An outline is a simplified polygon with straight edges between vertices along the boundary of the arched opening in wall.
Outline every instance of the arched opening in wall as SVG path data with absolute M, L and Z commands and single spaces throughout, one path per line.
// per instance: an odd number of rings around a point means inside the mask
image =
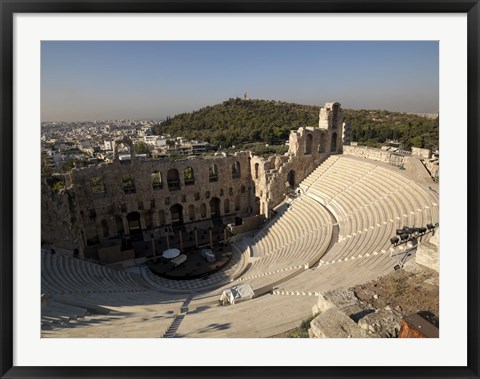
M 295 172 L 294 170 L 290 170 L 287 176 L 287 181 L 290 188 L 293 189 L 295 188 Z
M 185 185 L 194 185 L 195 181 L 194 176 L 194 171 L 192 167 L 186 167 L 184 170 L 184 181 Z
M 165 214 L 163 210 L 160 210 L 158 213 L 158 218 L 159 226 L 164 225 L 165 223 Z
M 132 142 L 128 138 L 119 141 L 115 141 L 114 144 L 115 145 L 114 150 L 114 156 L 118 158 L 119 162 L 124 164 L 127 163 L 127 164 L 132 162 L 133 156 L 135 154 Z
M 224 202 L 224 213 L 226 214 L 230 212 L 230 210 L 229 199 L 225 199 Z
M 145 226 L 147 229 L 151 229 L 153 226 L 153 220 L 151 211 L 146 211 L 144 214 Z
M 202 203 L 200 207 L 200 214 L 201 218 L 206 218 L 206 204 L 204 203 Z
M 235 211 L 239 211 L 240 209 L 240 196 L 238 195 L 236 195 L 235 200 Z
M 151 174 L 152 186 L 153 190 L 159 190 L 163 189 L 163 184 L 161 172 L 157 171 L 155 171 Z
M 259 215 L 260 213 L 260 199 L 259 197 L 255 197 L 255 204 L 254 213 L 255 215 Z
M 177 203 L 171 206 L 170 209 L 171 218 L 172 226 L 180 226 L 184 224 L 183 215 L 183 206 Z
M 311 154 L 312 152 L 312 140 L 313 138 L 311 134 L 307 134 L 305 142 L 305 155 Z
M 109 230 L 108 223 L 104 218 L 101 222 L 102 232 L 104 237 L 108 237 L 109 235 Z
M 115 219 L 115 223 L 117 235 L 123 235 L 124 233 L 124 228 L 122 218 L 118 216 L 116 216 Z
M 127 218 L 129 230 L 129 233 L 131 237 L 136 237 L 141 235 L 142 233 L 140 222 L 140 213 L 135 211 L 136 212 L 131 212 L 127 214 Z
M 105 193 L 105 187 L 103 181 L 100 177 L 93 177 L 92 179 L 91 177 L 90 183 L 92 191 L 95 194 L 101 194 Z
M 235 161 L 232 165 L 232 177 L 233 179 L 240 178 L 241 174 L 240 169 L 240 163 L 237 161 Z
M 255 179 L 258 179 L 258 173 L 259 167 L 259 163 L 255 163 L 255 171 L 254 169 L 255 173 L 254 172 Z
M 170 169 L 167 173 L 167 181 L 169 190 L 172 191 L 179 190 L 180 188 L 180 182 L 178 170 L 174 169 Z
M 217 182 L 218 180 L 218 169 L 216 164 L 214 164 L 209 166 L 209 182 Z
M 130 175 L 125 175 L 122 180 L 122 187 L 125 194 L 132 194 L 136 193 L 136 191 L 134 181 L 132 176 Z
M 209 203 L 211 212 L 211 219 L 217 219 L 221 217 L 220 208 L 220 199 L 216 197 L 213 197 L 210 201 Z
M 331 144 L 331 152 L 336 152 L 337 148 L 337 133 L 333 133 L 332 135 Z
M 321 135 L 320 133 L 319 149 L 319 153 L 325 153 L 326 151 L 326 136 L 323 132 Z
M 194 221 L 195 219 L 195 210 L 194 205 L 189 205 L 188 210 L 189 217 L 189 221 Z

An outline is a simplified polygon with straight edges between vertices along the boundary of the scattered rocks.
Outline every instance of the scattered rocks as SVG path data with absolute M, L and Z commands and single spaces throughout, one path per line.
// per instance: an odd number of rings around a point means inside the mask
M 400 324 L 403 317 L 400 312 L 391 309 L 391 307 L 385 307 L 367 315 L 359 320 L 358 324 L 363 330 L 367 331 L 375 336 L 380 337 L 394 338 L 398 336 L 398 333 L 400 329 Z

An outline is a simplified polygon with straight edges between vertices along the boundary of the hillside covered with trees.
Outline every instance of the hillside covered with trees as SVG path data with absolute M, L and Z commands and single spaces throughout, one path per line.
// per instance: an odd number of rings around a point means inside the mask
M 288 138 L 290 131 L 303 126 L 317 126 L 320 107 L 316 106 L 295 104 L 270 100 L 243 100 L 239 98 L 232 98 L 220 104 L 205 107 L 189 113 L 183 113 L 167 119 L 154 128 L 155 134 L 167 134 L 207 141 L 215 146 L 230 147 L 234 145 L 238 147 L 257 142 L 261 142 L 271 145 L 283 145 Z M 438 148 L 438 118 L 434 119 L 412 114 L 392 112 L 381 110 L 350 110 L 346 109 L 344 115 L 344 120 L 352 123 L 352 140 L 370 146 L 380 146 L 386 139 L 395 139 L 400 141 L 407 150 L 412 146 L 432 148 Z

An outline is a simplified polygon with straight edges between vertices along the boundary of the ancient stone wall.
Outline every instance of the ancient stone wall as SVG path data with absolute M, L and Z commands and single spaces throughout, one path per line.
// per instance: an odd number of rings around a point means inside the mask
M 256 156 L 252 157 L 251 162 L 252 177 L 255 184 L 255 195 L 260 213 L 269 216 L 271 210 L 283 200 L 288 191 L 293 190 L 319 165 L 332 154 L 343 153 L 343 111 L 338 103 L 327 103 L 319 112 L 319 127 L 303 127 L 291 132 L 289 139 L 289 150 L 284 156 L 273 156 L 266 159 Z
M 343 153 L 346 155 L 350 155 L 371 160 L 373 160 L 391 164 L 398 166 L 402 166 L 405 162 L 405 155 L 398 155 L 390 151 L 382 149 L 372 148 L 364 146 L 343 146 Z
M 78 206 L 81 211 L 81 220 L 87 241 L 101 241 L 115 234 L 129 234 L 132 224 L 138 223 L 142 230 L 156 228 L 176 222 L 184 224 L 207 220 L 214 216 L 222 217 L 230 215 L 247 216 L 253 213 L 253 187 L 249 167 L 249 153 L 238 153 L 231 156 L 222 155 L 210 158 L 198 158 L 179 161 L 162 160 L 117 162 L 72 171 L 71 178 L 72 188 L 76 195 Z M 129 215 L 134 215 L 133 221 Z M 172 214 L 176 215 L 173 221 Z
M 425 159 L 427 159 L 431 158 L 431 150 L 422 148 L 412 147 L 411 150 L 413 155 L 415 155 Z
M 47 187 L 42 189 L 42 238 L 49 242 L 64 240 L 76 241 L 83 251 L 86 246 L 98 244 L 105 246 L 112 237 L 127 236 L 140 231 L 157 238 L 169 233 L 169 226 L 182 225 L 188 230 L 190 226 L 211 226 L 213 220 L 218 220 L 224 224 L 234 222 L 236 217 L 248 217 L 262 214 L 268 217 L 271 210 L 283 200 L 288 191 L 295 191 L 297 185 L 331 154 L 342 153 L 344 136 L 343 113 L 339 103 L 328 103 L 319 112 L 319 127 L 303 127 L 290 133 L 288 152 L 282 156 L 272 156 L 267 159 L 253 155 L 249 152 L 240 152 L 233 155 L 219 154 L 213 157 L 196 157 L 179 161 L 163 160 L 142 160 L 135 156 L 131 142 L 126 138 L 114 142 L 115 156 L 113 163 L 104 163 L 94 167 L 74 168 L 66 178 L 66 189 L 56 195 Z M 118 160 L 117 147 L 123 144 L 130 147 L 131 160 Z
M 51 243 L 55 242 L 58 246 L 72 252 L 78 248 L 80 253 L 85 247 L 82 239 L 81 230 L 79 226 L 80 214 L 74 194 L 70 191 L 64 189 L 59 192 L 53 191 L 43 178 L 41 185 L 41 229 L 42 243 Z

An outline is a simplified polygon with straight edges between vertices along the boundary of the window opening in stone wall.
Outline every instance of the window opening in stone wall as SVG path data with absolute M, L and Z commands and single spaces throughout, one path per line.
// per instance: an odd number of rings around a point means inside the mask
M 172 191 L 179 190 L 180 188 L 180 182 L 178 170 L 174 169 L 170 169 L 167 173 L 167 181 L 169 190 Z
M 230 211 L 229 199 L 225 199 L 224 202 L 224 213 L 229 213 Z
M 194 171 L 192 167 L 186 167 L 184 170 L 184 181 L 185 185 L 194 185 L 195 181 L 194 176 Z
M 294 189 L 295 185 L 295 172 L 294 170 L 290 170 L 287 176 L 287 180 L 288 184 L 291 189 Z
M 202 203 L 200 207 L 200 212 L 201 218 L 205 218 L 206 216 L 206 204 L 204 203 Z
M 238 194 L 235 198 L 235 211 L 239 211 L 240 209 L 240 197 Z
M 125 175 L 123 178 L 122 186 L 125 194 L 132 194 L 136 192 L 135 188 L 134 181 L 131 175 Z
M 177 203 L 170 207 L 171 221 L 173 226 L 179 226 L 184 224 L 183 215 L 183 206 Z
M 211 217 L 212 219 L 216 219 L 220 218 L 221 215 L 220 210 L 220 199 L 216 197 L 214 197 L 210 200 L 209 205 L 210 205 Z
M 116 216 L 115 219 L 116 231 L 118 235 L 123 235 L 124 233 L 124 228 L 122 218 L 118 216 Z
M 337 133 L 333 133 L 332 135 L 331 146 L 331 152 L 336 152 L 337 138 Z
M 326 151 L 326 137 L 324 133 L 320 134 L 319 151 L 321 153 L 325 153 Z
M 147 229 L 151 229 L 153 226 L 153 220 L 151 211 L 148 211 L 144 213 L 145 226 Z
M 237 161 L 235 161 L 232 165 L 232 177 L 233 179 L 240 178 L 240 163 Z
M 257 178 L 258 180 L 259 163 L 255 163 L 255 171 L 254 169 L 255 173 L 254 175 L 256 180 Z
M 195 210 L 193 205 L 189 205 L 188 212 L 189 216 L 189 220 L 192 221 L 196 220 L 195 219 Z
M 129 234 L 133 237 L 134 236 L 138 236 L 142 233 L 140 221 L 140 213 L 138 212 L 131 212 L 127 214 L 127 218 L 129 230 Z
M 218 180 L 218 170 L 216 164 L 212 164 L 214 165 L 209 166 L 209 182 L 217 182 Z
M 154 171 L 151 175 L 152 182 L 152 186 L 153 190 L 159 190 L 163 189 L 163 184 L 162 179 L 161 172 L 157 171 Z
M 93 177 L 90 181 L 91 188 L 93 193 L 105 193 L 105 187 L 103 181 L 100 177 Z
M 311 134 L 307 134 L 305 144 L 305 154 L 307 155 L 312 153 L 312 140 L 313 138 Z

